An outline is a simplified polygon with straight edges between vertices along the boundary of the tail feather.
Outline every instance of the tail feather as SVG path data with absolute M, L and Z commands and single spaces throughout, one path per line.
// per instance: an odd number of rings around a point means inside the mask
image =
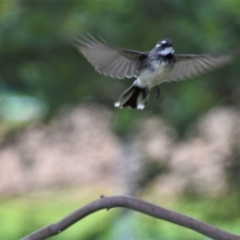
M 120 95 L 118 102 L 115 103 L 115 107 L 119 107 L 120 108 L 125 107 L 141 109 L 141 110 L 144 109 L 145 106 L 147 102 L 149 95 L 149 89 L 147 88 L 143 88 L 135 85 L 131 85 L 122 95 Z

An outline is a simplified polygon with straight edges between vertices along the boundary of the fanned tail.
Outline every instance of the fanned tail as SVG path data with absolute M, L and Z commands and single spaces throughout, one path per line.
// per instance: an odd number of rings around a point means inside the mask
M 124 92 L 120 95 L 118 102 L 115 103 L 115 107 L 124 108 L 122 107 L 135 108 L 140 110 L 144 109 L 145 106 L 147 102 L 149 95 L 149 89 L 147 88 L 140 87 L 133 84 Z

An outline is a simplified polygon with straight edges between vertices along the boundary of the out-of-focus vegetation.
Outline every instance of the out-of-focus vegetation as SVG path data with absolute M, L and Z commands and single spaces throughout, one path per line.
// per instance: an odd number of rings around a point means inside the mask
M 73 105 L 80 102 L 92 101 L 105 104 L 112 109 L 117 96 L 130 84 L 132 80 L 119 81 L 99 75 L 85 59 L 78 54 L 75 48 L 71 45 L 77 37 L 87 31 L 96 36 L 100 35 L 113 45 L 138 50 L 150 50 L 158 40 L 167 37 L 172 38 L 177 53 L 219 53 L 231 50 L 239 45 L 239 28 L 240 24 L 239 13 L 240 2 L 224 0 L 219 1 L 207 0 L 201 1 L 193 0 L 181 1 L 177 0 L 167 1 L 143 1 L 139 0 L 121 1 L 109 1 L 86 0 L 76 1 L 66 0 L 20 1 L 10 0 L 0 2 L 1 16 L 0 37 L 1 81 L 0 86 L 1 94 L 21 93 L 34 97 L 45 104 L 48 110 L 44 112 L 44 117 L 53 115 L 56 110 L 65 105 Z M 206 75 L 196 78 L 192 81 L 167 84 L 161 86 L 162 96 L 157 100 L 153 94 L 145 111 L 141 114 L 133 112 L 129 117 L 129 111 L 122 111 L 120 115 L 127 115 L 128 120 L 147 114 L 161 114 L 177 127 L 181 132 L 194 120 L 207 110 L 218 104 L 232 104 L 237 106 L 239 102 L 239 86 L 238 61 L 229 66 Z
M 54 238 L 59 240 L 69 239 L 73 240 L 84 239 L 90 239 L 94 238 L 102 240 L 107 239 L 144 239 L 148 240 L 157 239 L 170 240 L 174 239 L 197 240 L 209 239 L 194 232 L 173 224 L 158 220 L 142 214 L 129 211 L 123 215 L 123 219 L 119 220 L 119 214 L 121 217 L 121 210 L 117 209 L 112 209 L 108 211 L 104 210 L 96 213 L 85 218 Z M 76 190 L 71 192 L 71 196 L 66 197 L 61 196 L 56 199 L 56 196 L 48 197 L 47 199 L 31 196 L 27 198 L 16 198 L 4 203 L 4 207 L 0 207 L 2 217 L 0 222 L 4 227 L 1 231 L 1 236 L 5 239 L 19 239 L 20 236 L 26 235 L 34 229 L 38 229 L 46 225 L 57 221 L 79 207 L 92 201 L 92 198 L 81 198 L 79 193 L 76 195 Z M 195 217 L 201 220 L 210 221 L 214 220 L 216 225 L 230 232 L 239 233 L 239 226 L 240 222 L 237 207 L 231 206 L 232 210 L 237 214 L 229 216 L 222 208 L 223 204 L 228 204 L 228 201 L 222 201 L 216 202 L 216 200 L 196 199 L 195 202 L 187 200 L 175 202 L 167 205 L 178 211 Z M 161 201 L 154 201 L 162 205 L 168 203 Z M 72 197 L 78 195 L 79 200 L 73 200 Z M 232 203 L 237 203 L 231 196 Z M 66 191 L 67 195 L 69 195 L 69 191 Z M 206 205 L 208 207 L 206 212 Z
M 224 53 L 240 46 L 240 1 L 233 0 L 125 0 L 6 0 L 0 2 L 0 139 L 3 144 L 11 143 L 11 136 L 37 122 L 48 123 L 61 110 L 83 104 L 99 104 L 112 113 L 112 131 L 128 143 L 136 136 L 144 119 L 159 116 L 177 131 L 177 139 L 182 139 L 192 133 L 189 129 L 209 110 L 218 106 L 235 109 L 238 113 L 240 104 L 240 82 L 239 59 L 221 69 L 191 80 L 161 85 L 161 95 L 158 100 L 152 93 L 145 111 L 122 110 L 114 109 L 114 103 L 117 98 L 133 81 L 128 79 L 121 81 L 100 75 L 91 66 L 77 51 L 73 46 L 79 35 L 88 32 L 95 36 L 100 36 L 113 45 L 125 48 L 146 51 L 150 50 L 160 39 L 168 37 L 172 39 L 177 53 Z M 162 239 L 166 240 L 193 239 L 206 239 L 196 234 L 178 227 L 135 214 L 129 218 L 122 216 L 129 220 L 127 228 L 118 223 L 118 217 L 111 213 L 100 213 L 60 235 L 56 239 L 133 239 Z M 14 197 L 2 199 L 0 208 L 2 224 L 0 231 L 1 239 L 17 239 L 35 229 L 58 219 L 82 204 L 79 196 L 72 202 L 58 202 L 58 195 L 47 199 L 46 203 L 31 198 L 31 206 L 23 200 Z M 185 213 L 219 225 L 225 229 L 239 234 L 239 219 L 233 214 L 238 212 L 240 191 L 239 184 L 239 153 L 236 153 L 227 167 L 228 187 L 222 200 L 201 198 L 192 195 L 192 191 L 186 192 L 183 203 L 178 199 L 168 206 Z M 146 174 L 139 186 L 147 187 L 152 177 L 156 175 L 154 171 Z M 162 165 L 158 173 L 166 172 L 168 168 Z M 35 176 L 27 168 L 26 178 Z M 97 147 L 92 150 L 98 156 Z M 24 155 L 27 151 L 23 148 L 21 153 Z M 232 206 L 225 211 L 224 206 Z M 157 203 L 156 198 L 151 198 Z M 96 197 L 93 193 L 91 197 Z

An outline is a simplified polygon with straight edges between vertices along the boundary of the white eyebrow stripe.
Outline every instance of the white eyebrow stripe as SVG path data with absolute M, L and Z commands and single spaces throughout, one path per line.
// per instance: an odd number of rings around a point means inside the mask
M 174 52 L 174 51 L 173 47 L 168 47 L 158 52 L 160 54 L 165 56 L 166 55 L 171 54 L 169 53 L 173 54 Z
M 166 42 L 166 40 L 164 40 L 160 43 L 165 44 Z

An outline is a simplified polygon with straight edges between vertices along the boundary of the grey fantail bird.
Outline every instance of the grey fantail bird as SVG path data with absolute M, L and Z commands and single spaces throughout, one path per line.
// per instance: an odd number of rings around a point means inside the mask
M 232 58 L 231 54 L 214 55 L 206 54 L 175 54 L 173 44 L 170 39 L 164 39 L 158 42 L 152 50 L 148 52 L 144 52 L 122 49 L 111 45 L 102 40 L 101 41 L 97 40 L 91 36 L 87 38 L 82 36 L 77 45 L 75 45 L 80 53 L 95 67 L 95 70 L 102 74 L 119 79 L 136 77 L 136 79 L 130 87 L 120 96 L 118 101 L 114 105 L 120 108 L 125 107 L 143 109 L 147 102 L 151 88 L 156 87 L 159 96 L 159 90 L 158 85 L 163 82 L 176 81 L 192 77 L 208 71 L 215 68 L 220 67 L 230 62 Z

